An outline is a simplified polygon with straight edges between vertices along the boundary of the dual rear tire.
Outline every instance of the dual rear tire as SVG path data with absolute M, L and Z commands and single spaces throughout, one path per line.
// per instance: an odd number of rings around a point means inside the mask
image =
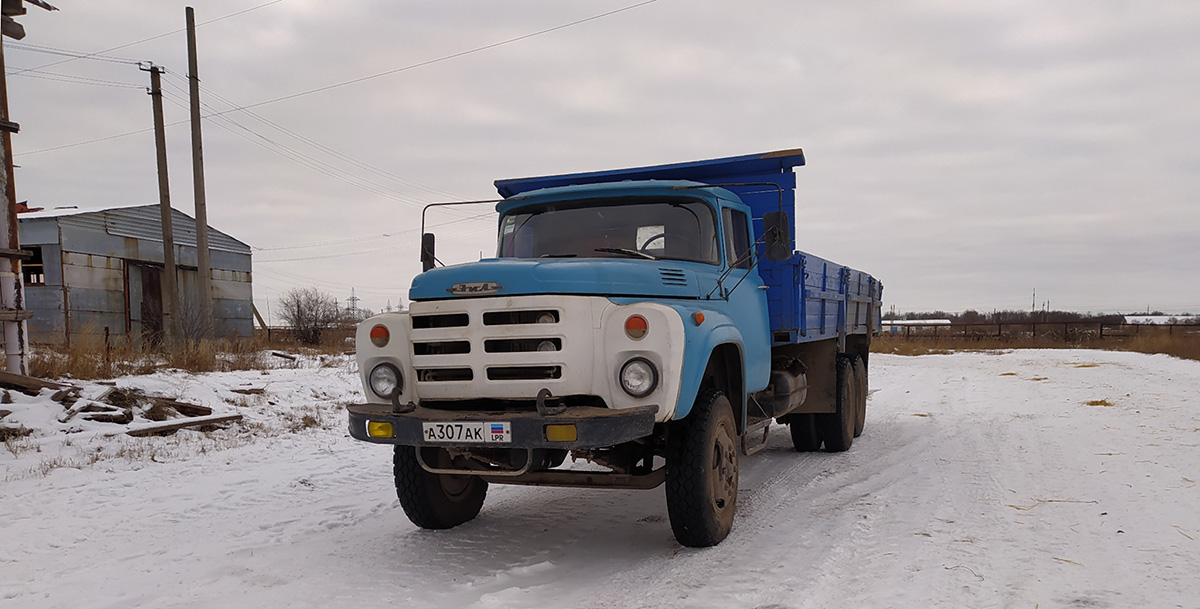
M 806 413 L 789 415 L 788 421 L 795 451 L 810 452 L 820 449 L 823 444 L 828 452 L 844 452 L 852 446 L 854 438 L 861 435 L 865 426 L 866 404 L 868 389 L 866 365 L 860 356 L 839 356 L 835 365 L 836 381 L 835 412 L 819 414 Z

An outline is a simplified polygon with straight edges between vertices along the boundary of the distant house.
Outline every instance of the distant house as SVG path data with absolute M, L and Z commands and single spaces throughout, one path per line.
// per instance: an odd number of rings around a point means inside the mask
M 31 343 L 68 344 L 85 336 L 128 337 L 136 342 L 163 336 L 162 276 L 164 263 L 160 208 L 157 204 L 92 211 L 57 209 L 18 214 L 20 248 L 34 252 L 23 264 L 25 307 L 35 315 L 27 324 Z M 224 337 L 251 336 L 253 332 L 252 312 L 251 247 L 225 233 L 209 228 L 215 336 Z M 177 210 L 171 210 L 181 324 L 186 333 L 198 326 L 197 303 L 198 283 L 195 219 Z

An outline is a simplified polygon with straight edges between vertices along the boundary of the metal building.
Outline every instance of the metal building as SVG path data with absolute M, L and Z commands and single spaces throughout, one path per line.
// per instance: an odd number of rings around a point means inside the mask
M 135 342 L 160 339 L 163 332 L 162 276 L 164 263 L 160 208 L 156 204 L 91 211 L 59 209 L 18 214 L 20 246 L 34 255 L 23 263 L 26 308 L 35 315 L 28 323 L 30 339 L 33 343 L 68 344 L 83 337 L 127 337 Z M 214 335 L 220 337 L 250 337 L 253 333 L 252 313 L 251 246 L 210 227 Z M 201 322 L 196 299 L 198 284 L 195 219 L 173 208 L 172 220 L 181 324 L 185 336 L 195 336 Z

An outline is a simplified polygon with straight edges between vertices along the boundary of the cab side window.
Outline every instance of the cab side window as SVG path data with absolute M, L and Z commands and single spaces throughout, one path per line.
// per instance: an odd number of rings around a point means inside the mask
M 723 214 L 725 229 L 726 252 L 727 258 L 731 265 L 740 269 L 750 269 L 753 265 L 753 253 L 751 249 L 751 243 L 748 219 L 744 213 L 729 209 L 724 209 Z

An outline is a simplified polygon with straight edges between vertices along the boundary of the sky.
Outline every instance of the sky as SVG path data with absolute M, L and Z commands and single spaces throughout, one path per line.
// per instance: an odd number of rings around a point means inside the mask
M 884 282 L 884 307 L 899 312 L 1049 308 L 1085 312 L 1200 311 L 1200 2 L 1168 0 L 1150 3 L 1040 0 L 968 3 L 930 0 L 840 3 L 767 0 L 739 4 L 709 0 L 429 1 L 210 0 L 196 5 L 208 224 L 252 246 L 255 306 L 275 323 L 278 297 L 294 287 L 316 287 L 345 303 L 353 290 L 367 309 L 406 305 L 409 282 L 420 270 L 418 247 L 422 207 L 431 202 L 495 198 L 495 179 L 610 169 L 804 148 L 808 165 L 797 169 L 797 248 L 870 273 Z M 158 202 L 149 78 L 137 61 L 163 66 L 172 205 L 193 215 L 184 3 L 163 0 L 57 1 L 55 13 L 29 5 L 24 41 L 4 40 L 11 119 L 22 125 L 13 141 L 18 199 L 34 207 L 102 208 Z M 495 255 L 495 215 L 488 206 L 430 210 L 426 222 L 438 236 L 439 259 L 452 264 Z

